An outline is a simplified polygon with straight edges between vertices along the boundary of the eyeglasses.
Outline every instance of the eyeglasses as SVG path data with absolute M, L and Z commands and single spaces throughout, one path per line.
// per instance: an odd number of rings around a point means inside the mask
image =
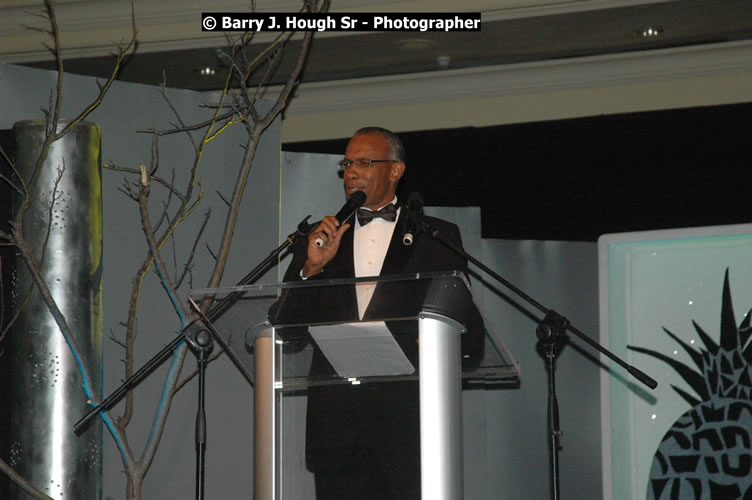
M 359 158 L 354 160 L 344 159 L 337 162 L 338 167 L 338 171 L 342 172 L 353 165 L 360 168 L 372 168 L 375 164 L 380 163 L 392 162 L 396 162 L 399 160 L 374 160 L 367 158 Z

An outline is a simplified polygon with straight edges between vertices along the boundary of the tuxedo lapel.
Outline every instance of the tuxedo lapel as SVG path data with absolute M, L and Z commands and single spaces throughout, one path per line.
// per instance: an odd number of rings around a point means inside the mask
M 326 278 L 349 278 L 354 277 L 353 242 L 353 235 L 354 231 L 351 226 L 343 235 L 336 255 L 329 265 L 333 268 L 326 274 Z M 337 315 L 336 319 L 340 320 L 348 318 L 352 321 L 358 321 L 358 312 L 357 301 L 355 291 L 353 285 L 347 286 L 340 286 L 333 290 L 334 298 L 329 298 L 328 306 L 337 311 Z
M 338 251 L 334 259 L 335 269 L 335 278 L 346 278 L 355 276 L 353 252 L 353 239 L 354 229 L 352 226 L 343 234 Z
M 384 276 L 404 273 L 414 247 L 406 245 L 402 242 L 403 237 L 402 230 L 404 226 L 404 220 L 407 216 L 407 209 L 403 206 L 395 226 L 390 243 L 379 275 Z
M 409 265 L 410 258 L 415 248 L 404 244 L 402 231 L 404 219 L 407 215 L 404 206 L 397 221 L 379 276 L 395 275 L 410 272 Z M 376 288 L 364 315 L 364 321 L 373 318 L 383 318 L 387 316 L 392 316 L 395 311 L 395 284 L 401 289 L 401 284 L 389 283 L 379 283 Z

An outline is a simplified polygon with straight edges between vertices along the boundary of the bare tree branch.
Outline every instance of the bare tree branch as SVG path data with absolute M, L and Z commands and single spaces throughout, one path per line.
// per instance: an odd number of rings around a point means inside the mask
M 10 157 L 2 146 L 0 144 L 0 154 L 11 170 L 12 174 L 20 183 L 19 185 L 11 178 L 1 173 L 0 174 L 0 179 L 7 183 L 10 187 L 20 195 L 25 196 L 25 185 L 16 168 L 15 162 Z
M 147 200 L 150 190 L 148 174 L 145 166 L 141 164 L 142 182 L 139 199 L 139 205 L 142 227 L 161 283 L 181 321 L 181 329 L 188 324 L 189 318 L 180 301 L 175 285 L 170 280 L 160 255 L 159 246 L 155 239 L 149 216 Z M 163 389 L 160 401 L 144 451 L 139 461 L 139 469 L 145 472 L 152 462 L 164 428 L 170 404 L 186 352 L 186 346 L 184 342 L 175 352 Z
M 17 186 L 13 181 L 6 176 L 1 173 L 0 174 L 0 179 L 8 184 L 10 188 L 17 192 L 19 195 L 24 196 L 24 192 L 21 187 Z
M 25 263 L 27 268 L 49 311 L 57 325 L 74 359 L 82 379 L 82 385 L 85 394 L 90 404 L 96 405 L 100 403 L 99 395 L 95 392 L 88 366 L 80 355 L 81 351 L 70 327 L 65 317 L 52 296 L 43 277 L 40 272 L 40 268 L 26 242 L 21 235 L 17 226 L 13 225 L 13 232 L 12 236 L 16 247 Z M 126 439 L 116 426 L 107 412 L 100 412 L 100 416 L 113 437 L 114 438 L 124 464 L 128 467 L 134 461 Z
M 24 297 L 20 304 L 16 306 L 15 311 L 13 316 L 4 328 L 0 332 L 0 345 L 10 330 L 16 322 L 21 313 L 25 308 L 30 298 L 32 292 L 34 288 L 34 284 L 32 283 L 27 291 L 24 295 Z M 2 325 L 1 321 L 0 325 Z
M 54 210 L 55 205 L 59 197 L 58 188 L 65 170 L 65 165 L 57 170 L 57 175 L 53 183 L 51 199 L 49 204 L 47 218 L 47 222 L 45 234 L 45 238 L 42 245 L 39 261 L 40 266 L 44 263 L 46 251 L 48 245 L 52 227 Z
M 162 185 L 183 202 L 186 202 L 185 198 L 182 194 L 172 183 L 165 180 L 158 176 L 150 175 L 150 179 Z M 102 167 L 114 171 L 124 172 L 136 175 L 140 175 L 140 170 L 126 167 L 118 166 L 112 163 L 103 163 Z M 137 194 L 134 199 L 137 201 Z
M 48 154 L 51 144 L 65 135 L 76 125 L 82 121 L 97 107 L 101 104 L 103 98 L 118 74 L 122 64 L 135 48 L 138 31 L 135 26 L 135 14 L 132 7 L 132 37 L 126 45 L 120 44 L 114 67 L 110 77 L 90 104 L 56 133 L 60 119 L 62 103 L 62 92 L 64 68 L 61 53 L 60 37 L 53 0 L 46 0 L 45 2 L 51 26 L 58 71 L 54 103 L 51 103 L 51 110 L 49 111 L 46 129 L 45 140 L 42 145 L 41 151 L 27 187 L 27 195 L 22 208 L 16 218 L 16 223 L 21 224 L 22 215 L 30 208 L 30 197 L 31 187 L 35 185 Z
M 110 334 L 110 340 L 111 340 L 120 346 L 125 349 L 126 345 L 125 342 L 124 342 L 117 338 L 116 334 L 111 329 Z
M 186 130 L 186 126 L 177 110 L 168 96 L 166 90 L 166 76 L 163 70 L 163 78 L 162 82 L 160 86 L 160 91 L 163 98 L 173 112 L 180 126 L 181 127 L 175 127 L 176 130 Z M 195 141 L 193 137 L 190 133 L 186 133 L 193 147 L 196 154 L 200 153 L 199 152 L 199 148 Z M 155 134 L 155 141 L 157 136 Z
M 261 134 L 267 129 L 285 107 L 303 69 L 312 38 L 313 32 L 307 32 L 304 37 L 302 48 L 297 60 L 296 65 L 276 102 L 264 118 L 254 126 L 246 124 L 250 137 L 236 185 L 236 189 L 233 193 L 231 207 L 227 215 L 223 234 L 214 270 L 208 282 L 208 288 L 217 287 L 221 281 L 229 251 L 232 237 L 240 208 L 240 204 L 251 168 Z M 328 0 L 324 0 L 316 10 L 316 2 L 310 2 L 309 4 L 315 12 L 324 12 L 328 7 Z M 201 306 L 203 311 L 207 311 L 213 301 L 210 297 L 202 301 Z
M 76 124 L 85 118 L 95 108 L 99 105 L 109 85 L 107 85 L 87 108 L 58 132 L 62 102 L 63 65 L 60 47 L 60 38 L 53 0 L 46 0 L 47 16 L 51 29 L 49 33 L 52 37 L 54 46 L 53 50 L 57 61 L 58 75 L 55 91 L 51 92 L 49 108 L 43 111 L 46 117 L 44 140 L 28 181 L 24 180 L 11 164 L 22 186 L 21 206 L 10 222 L 11 230 L 10 234 L 4 232 L 0 235 L 14 246 L 25 263 L 31 278 L 59 329 L 73 357 L 82 378 L 84 392 L 90 404 L 98 404 L 99 398 L 90 375 L 89 368 L 83 358 L 75 337 L 65 317 L 52 296 L 40 271 L 40 263 L 44 256 L 46 241 L 42 249 L 42 255 L 38 263 L 24 236 L 23 225 L 24 215 L 31 206 L 33 192 L 41 173 L 48 155 L 51 144 L 62 137 Z M 115 441 L 127 470 L 134 459 L 133 458 L 124 436 L 115 425 L 107 412 L 101 412 L 100 415 Z M 126 54 L 134 47 L 136 33 L 134 29 L 134 37 L 129 45 L 119 54 L 115 69 L 109 83 L 114 80 L 118 68 Z M 52 210 L 56 201 L 56 193 L 62 170 L 54 184 L 46 238 L 49 237 Z M 24 489 L 35 495 L 35 490 L 21 478 L 10 471 L 9 477 Z M 38 498 L 49 498 L 43 495 Z
M 183 268 L 183 272 L 177 281 L 177 287 L 181 287 L 180 286 L 183 280 L 191 268 L 197 247 L 209 220 L 211 215 L 211 208 L 205 214 L 204 219 L 196 237 L 194 238 L 194 242 L 186 262 Z
M 4 473 L 10 480 L 16 484 L 26 493 L 40 500 L 53 500 L 52 498 L 32 486 L 26 479 L 22 477 L 11 467 L 4 461 L 0 458 L 0 472 Z
M 158 233 L 159 229 L 165 221 L 169 221 L 170 217 L 169 212 L 169 208 L 171 204 L 174 192 L 173 190 L 169 190 L 166 200 L 162 202 L 163 208 L 161 215 L 154 229 Z M 174 184 L 175 180 L 175 173 L 174 168 L 171 173 L 171 184 Z M 171 232 L 170 237 L 172 238 L 173 234 Z
M 218 190 L 215 191 L 219 198 L 223 201 L 225 205 L 229 207 L 231 206 L 231 202 Z
M 199 169 L 203 157 L 212 141 L 233 125 L 242 124 L 248 135 L 233 191 L 229 199 L 221 198 L 228 206 L 223 232 L 216 254 L 206 245 L 215 260 L 207 286 L 217 287 L 223 275 L 244 193 L 261 136 L 285 108 L 299 79 L 311 41 L 312 33 L 305 34 L 301 51 L 294 68 L 276 101 L 267 112 L 261 114 L 255 105 L 278 68 L 281 52 L 292 33 L 282 33 L 260 53 L 252 56 L 248 49 L 254 33 L 246 33 L 232 43 L 231 60 L 219 103 L 204 107 L 212 110 L 210 119 L 197 124 L 186 124 L 170 100 L 164 78 L 160 91 L 175 117 L 168 130 L 157 130 L 155 125 L 147 132 L 152 134 L 152 156 L 149 170 L 142 164 L 138 170 L 105 164 L 106 169 L 141 176 L 138 185 L 126 181 L 119 189 L 138 203 L 142 229 L 148 246 L 148 252 L 134 276 L 123 340 L 110 335 L 124 349 L 125 377 L 132 375 L 137 327 L 137 316 L 142 286 L 149 271 L 153 268 L 183 327 L 193 318 L 178 295 L 187 276 L 192 282 L 192 269 L 198 245 L 203 240 L 210 214 L 207 210 L 190 249 L 180 270 L 175 234 L 182 222 L 188 218 L 203 200 L 204 191 Z M 58 68 L 57 84 L 45 113 L 45 137 L 39 158 L 27 179 L 18 178 L 14 185 L 12 175 L 0 176 L 1 181 L 9 183 L 24 202 L 12 221 L 10 233 L 0 232 L 0 237 L 16 247 L 29 268 L 34 285 L 42 296 L 75 358 L 84 381 L 84 389 L 91 404 L 99 404 L 99 397 L 91 387 L 89 369 L 80 358 L 78 345 L 64 316 L 57 307 L 38 269 L 47 245 L 43 245 L 38 263 L 23 236 L 23 217 L 32 203 L 32 193 L 37 185 L 52 143 L 60 139 L 101 104 L 124 62 L 135 51 L 137 32 L 132 5 L 133 35 L 129 42 L 117 43 L 114 67 L 110 78 L 103 82 L 97 81 L 98 92 L 89 105 L 69 122 L 60 123 L 64 71 L 60 37 L 53 0 L 46 0 L 50 30 L 44 30 L 51 38 L 50 50 L 55 54 Z M 173 396 L 191 378 L 179 381 L 187 350 L 185 343 L 181 343 L 173 353 L 149 434 L 140 457 L 136 460 L 127 439 L 126 429 L 133 416 L 133 391 L 128 392 L 123 414 L 115 422 L 107 410 L 99 413 L 116 443 L 127 477 L 127 495 L 129 499 L 140 498 L 144 478 L 153 460 L 163 432 Z M 178 133 L 185 133 L 196 155 L 185 173 L 186 185 L 178 190 L 174 173 L 169 181 L 155 175 L 159 167 L 159 138 Z M 160 190 L 160 216 L 152 219 L 148 204 L 151 187 L 164 186 L 166 195 Z M 303 11 L 322 12 L 328 8 L 328 0 L 304 0 Z M 48 238 L 57 200 L 57 183 L 64 172 L 60 169 L 49 208 Z M 171 245 L 173 276 L 169 272 L 161 253 L 168 240 Z M 248 84 L 253 74 L 261 70 L 263 64 L 268 64 L 258 84 L 251 89 Z M 233 81 L 237 81 L 240 89 L 234 96 L 230 90 Z M 204 301 L 201 309 L 208 310 L 210 302 Z M 222 354 L 218 350 L 209 361 Z
M 5 302 L 4 289 L 5 287 L 3 277 L 3 260 L 1 255 L 0 257 L 0 346 L 2 346 L 2 342 L 6 335 L 6 327 L 4 327 L 5 321 Z M 0 357 L 2 357 L 2 349 L 0 349 Z

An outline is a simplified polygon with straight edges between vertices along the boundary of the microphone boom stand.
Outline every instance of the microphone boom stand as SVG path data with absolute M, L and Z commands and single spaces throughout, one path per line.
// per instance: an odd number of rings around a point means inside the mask
M 110 409 L 157 367 L 162 364 L 181 343 L 185 341 L 197 355 L 199 385 L 198 392 L 198 407 L 196 421 L 196 500 L 203 500 L 204 490 L 206 435 L 206 422 L 204 405 L 205 397 L 205 369 L 213 343 L 213 335 L 205 329 L 197 327 L 198 321 L 193 321 L 187 326 L 167 345 L 156 354 L 109 396 L 99 404 L 91 408 L 74 426 L 74 431 L 78 436 L 83 432 L 90 421 L 99 413 Z M 301 236 L 307 236 L 314 226 L 308 223 L 309 215 L 300 222 L 295 232 L 291 233 L 281 245 L 273 251 L 241 280 L 238 285 L 251 284 L 270 268 L 281 254 Z M 212 307 L 205 316 L 212 321 L 219 317 L 242 296 L 244 292 L 236 292 L 230 294 Z M 233 357 L 232 351 L 227 349 L 223 339 L 217 335 L 218 340 L 229 356 Z
M 548 423 L 549 441 L 551 450 L 550 469 L 552 486 L 551 491 L 551 499 L 559 500 L 559 463 L 558 459 L 559 439 L 562 433 L 559 424 L 558 402 L 555 391 L 555 370 L 556 348 L 562 336 L 568 331 L 574 334 L 579 338 L 626 370 L 642 383 L 651 389 L 657 388 L 657 382 L 652 378 L 640 370 L 624 361 L 571 325 L 569 320 L 552 309 L 546 308 L 520 289 L 462 249 L 449 242 L 438 230 L 433 229 L 424 222 L 419 231 L 424 231 L 448 248 L 469 261 L 545 315 L 543 319 L 536 329 L 536 334 L 543 345 L 548 369 Z

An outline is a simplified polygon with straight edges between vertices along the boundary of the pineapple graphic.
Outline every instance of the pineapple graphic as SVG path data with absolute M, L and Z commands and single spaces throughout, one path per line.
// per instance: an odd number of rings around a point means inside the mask
M 749 311 L 738 328 L 734 315 L 727 268 L 723 288 L 719 345 L 693 320 L 693 325 L 705 347 L 698 352 L 667 329 L 663 330 L 688 353 L 696 369 L 675 360 L 659 352 L 641 347 L 627 346 L 632 350 L 654 357 L 670 365 L 687 383 L 699 398 L 676 386 L 671 387 L 692 407 L 671 426 L 664 436 L 653 458 L 650 470 L 646 498 L 655 500 L 696 499 L 728 500 L 733 499 L 752 499 L 752 331 Z

